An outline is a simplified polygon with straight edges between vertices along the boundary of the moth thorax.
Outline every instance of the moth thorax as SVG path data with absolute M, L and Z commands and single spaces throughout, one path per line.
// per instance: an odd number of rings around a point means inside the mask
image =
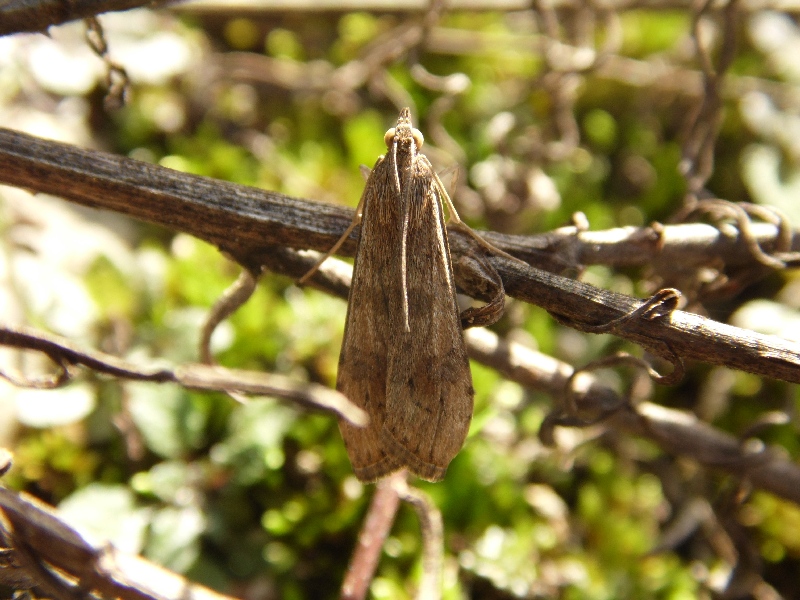
M 424 138 L 422 134 L 419 130 L 415 128 L 411 128 L 411 135 L 414 142 L 418 150 L 422 147 L 424 142 Z M 391 128 L 385 133 L 384 140 L 386 147 L 390 149 L 395 140 L 396 134 L 396 128 Z

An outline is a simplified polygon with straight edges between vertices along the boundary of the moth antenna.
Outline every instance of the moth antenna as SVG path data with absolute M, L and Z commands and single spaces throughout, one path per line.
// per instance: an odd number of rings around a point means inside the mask
M 398 194 L 401 194 L 401 187 L 399 173 L 397 165 L 397 145 L 398 147 L 396 136 L 393 140 L 391 149 L 392 151 L 392 161 L 395 179 L 396 190 Z
M 401 276 L 402 298 L 402 303 L 404 323 L 404 330 L 410 333 L 408 292 L 407 281 L 407 241 L 409 218 L 409 202 L 405 198 L 403 213 L 403 225 L 401 251 Z
M 408 221 L 408 202 L 404 200 L 403 217 L 403 223 L 401 251 L 401 275 L 402 303 L 404 326 L 404 331 L 410 332 L 408 301 L 407 272 L 407 243 Z M 394 130 L 388 130 L 386 136 L 387 140 L 391 132 L 393 135 L 391 146 L 392 158 L 392 163 L 396 188 L 398 195 L 404 194 L 401 188 L 399 172 L 397 162 L 397 138 Z

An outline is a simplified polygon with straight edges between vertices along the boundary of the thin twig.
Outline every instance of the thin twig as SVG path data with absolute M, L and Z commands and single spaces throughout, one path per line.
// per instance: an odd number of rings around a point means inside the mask
M 418 600 L 439 600 L 442 595 L 442 580 L 444 548 L 443 543 L 443 526 L 441 514 L 429 496 L 420 490 L 409 486 L 407 480 L 398 478 L 392 481 L 402 500 L 409 503 L 415 510 L 419 518 L 423 544 L 422 567 L 422 574 L 417 596 Z
M 362 600 L 366 598 L 377 567 L 384 544 L 394 522 L 400 502 L 399 494 L 393 482 L 405 480 L 407 473 L 403 471 L 394 474 L 378 483 L 359 535 L 357 545 L 350 562 L 341 590 L 341 600 Z
M 161 383 L 172 382 L 191 389 L 207 391 L 237 392 L 272 396 L 292 401 L 307 407 L 331 412 L 355 425 L 367 424 L 367 414 L 339 392 L 318 384 L 300 383 L 276 374 L 227 369 L 221 367 L 198 364 L 186 364 L 175 367 L 161 366 L 139 366 L 114 356 L 93 350 L 85 350 L 63 338 L 24 327 L 1 326 L 0 331 L 0 345 L 42 352 L 68 372 L 64 365 L 82 365 L 98 372 L 124 379 Z M 64 377 L 59 384 L 66 384 L 69 377 Z M 16 378 L 15 382 L 21 386 L 25 383 Z
M 190 233 L 219 246 L 243 265 L 254 270 L 274 258 L 275 245 L 326 250 L 339 238 L 352 219 L 352 211 L 336 206 L 290 198 L 274 193 L 183 173 L 105 153 L 92 152 L 0 129 L 0 181 L 61 195 L 81 204 L 110 209 Z M 690 313 L 675 311 L 669 320 L 635 319 L 614 334 L 663 355 L 666 346 L 683 359 L 693 359 L 793 382 L 800 382 L 800 344 L 718 323 Z M 593 326 L 613 321 L 639 307 L 641 300 L 597 288 L 495 255 L 487 258 L 501 278 L 507 294 L 569 319 L 574 327 Z M 483 298 L 482 275 L 464 275 L 467 265 L 459 257 L 486 254 L 471 237 L 451 228 L 450 243 L 457 283 L 465 293 L 477 298 Z M 355 241 L 349 238 L 340 251 L 351 256 L 355 249 Z M 503 242 L 488 234 L 486 240 L 506 251 Z M 510 248 L 508 253 L 521 258 L 519 253 Z M 307 269 L 293 275 L 300 277 Z
M 756 487 L 769 491 L 794 503 L 800 504 L 800 466 L 787 459 L 782 451 L 766 447 L 755 452 L 735 437 L 701 421 L 693 414 L 646 402 L 638 403 L 634 409 L 613 390 L 603 385 L 589 373 L 582 373 L 572 392 L 584 411 L 600 414 L 607 413 L 608 406 L 620 408 L 604 421 L 606 426 L 651 440 L 668 453 L 696 460 L 705 467 L 724 471 L 746 480 Z M 495 369 L 508 378 L 532 389 L 541 390 L 558 398 L 574 370 L 571 365 L 520 345 L 499 340 L 496 335 L 484 329 L 473 329 L 465 333 L 469 354 L 471 358 Z
M 239 277 L 217 300 L 207 318 L 201 331 L 199 346 L 199 352 L 200 362 L 209 365 L 213 363 L 210 347 L 211 336 L 218 325 L 231 315 L 251 297 L 256 287 L 257 280 L 253 273 L 247 269 L 243 269 Z
M 109 546 L 101 546 L 89 541 L 62 520 L 53 509 L 29 495 L 0 487 L 0 532 L 9 545 L 18 568 L 24 569 L 40 588 L 51 597 L 61 600 L 76 600 L 98 596 L 104 598 L 118 598 L 122 600 L 232 600 L 153 564 L 139 557 L 122 553 Z

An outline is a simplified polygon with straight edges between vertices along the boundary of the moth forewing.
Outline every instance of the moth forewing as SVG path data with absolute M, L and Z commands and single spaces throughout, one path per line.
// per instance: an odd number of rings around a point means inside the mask
M 343 342 L 338 364 L 337 389 L 368 413 L 371 421 L 365 428 L 354 427 L 341 419 L 339 424 L 347 452 L 356 475 L 361 481 L 374 481 L 400 468 L 385 452 L 379 434 L 385 411 L 385 385 L 387 353 L 387 337 L 378 324 L 390 319 L 391 307 L 383 303 L 376 279 L 376 273 L 393 272 L 396 259 L 384 248 L 400 238 L 398 230 L 389 226 L 382 229 L 381 225 L 398 221 L 391 212 L 399 210 L 386 197 L 388 171 L 385 157 L 380 157 L 367 180 L 361 202 L 361 234 L 359 238 L 349 297 Z M 380 241 L 374 238 L 380 234 Z
M 402 110 L 395 129 L 386 133 L 387 153 L 378 160 L 367 181 L 361 203 L 361 232 L 355 262 L 336 388 L 369 413 L 370 423 L 364 428 L 356 428 L 341 420 L 340 427 L 356 476 L 363 481 L 372 481 L 404 467 L 423 478 L 434 481 L 443 478 L 448 465 L 464 443 L 471 417 L 473 393 L 469 365 L 460 325 L 441 196 L 445 192 L 426 157 L 418 152 L 423 136 L 412 128 L 408 109 Z
M 434 481 L 442 479 L 449 463 L 462 447 L 472 415 L 473 394 L 469 364 L 462 336 L 443 212 L 428 161 L 418 156 L 411 168 L 404 192 L 408 214 L 407 236 L 408 302 L 409 332 L 398 332 L 395 351 L 389 353 L 386 407 L 382 438 L 388 453 L 420 477 Z

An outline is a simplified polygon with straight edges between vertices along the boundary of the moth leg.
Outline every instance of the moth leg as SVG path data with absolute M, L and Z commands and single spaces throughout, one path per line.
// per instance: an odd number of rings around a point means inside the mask
M 447 205 L 449 216 L 454 222 L 454 224 L 460 224 L 468 228 L 460 218 L 448 193 L 438 174 L 431 168 L 432 173 L 435 181 L 435 186 L 438 191 L 441 198 Z
M 457 262 L 461 276 L 469 281 L 473 286 L 481 291 L 479 298 L 488 303 L 479 307 L 470 307 L 460 313 L 461 329 L 479 326 L 488 326 L 498 321 L 503 316 L 505 301 L 505 292 L 502 280 L 498 272 L 485 256 L 476 253 L 471 255 L 461 256 Z
M 450 224 L 455 228 L 464 232 L 474 239 L 483 249 L 493 254 L 498 254 L 516 261 L 523 262 L 500 249 L 485 240 L 475 232 L 460 218 L 448 193 L 438 174 L 432 170 L 436 188 L 443 202 L 447 204 Z
M 301 285 L 305 284 L 312 275 L 319 269 L 322 264 L 340 248 L 350 235 L 357 225 L 361 223 L 363 208 L 364 196 L 362 195 L 351 223 L 339 239 L 317 262 L 314 266 L 299 279 L 297 283 Z
M 438 174 L 432 171 L 435 182 L 435 186 L 442 200 L 448 206 L 449 219 L 453 223 L 449 223 L 452 227 L 465 233 L 475 240 L 482 248 L 492 254 L 499 255 L 512 260 L 530 266 L 526 263 L 495 246 L 481 237 L 460 218 L 447 191 Z
M 470 267 L 479 280 L 489 284 L 491 298 L 486 305 L 476 308 L 468 308 L 460 314 L 462 329 L 478 326 L 488 326 L 498 321 L 504 312 L 505 291 L 502 281 L 495 268 L 482 257 L 475 255 L 471 257 L 471 263 Z M 443 183 L 438 175 L 433 170 L 434 184 L 443 202 L 447 205 L 452 227 L 464 232 L 472 238 L 485 250 L 491 254 L 498 254 L 516 261 L 522 262 L 486 241 L 461 220 Z M 464 256 L 458 262 L 464 263 Z

